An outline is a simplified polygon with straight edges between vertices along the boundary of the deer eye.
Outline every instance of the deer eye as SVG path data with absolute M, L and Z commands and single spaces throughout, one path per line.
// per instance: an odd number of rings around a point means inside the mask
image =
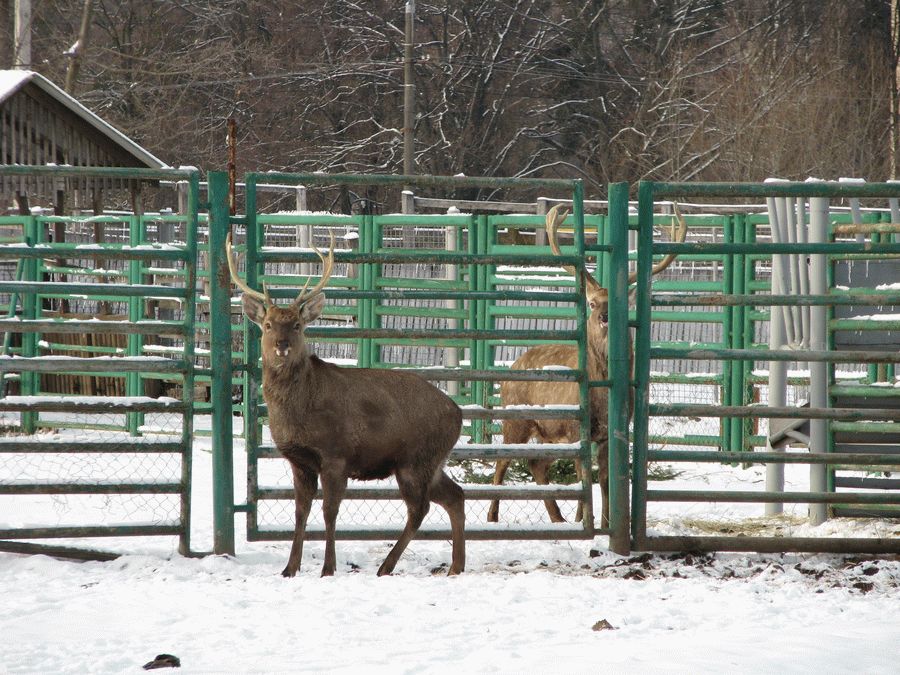
M 271 322 L 265 322 L 264 327 L 264 328 L 266 331 L 270 331 L 272 328 Z
M 590 309 L 592 310 L 596 309 L 596 304 L 594 301 L 590 301 L 589 304 Z
M 301 330 L 301 326 L 300 322 L 295 322 L 293 328 L 294 330 L 299 332 Z

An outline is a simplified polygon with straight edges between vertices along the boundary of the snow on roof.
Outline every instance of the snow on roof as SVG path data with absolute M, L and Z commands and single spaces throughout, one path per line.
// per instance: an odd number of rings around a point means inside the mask
M 84 121 L 136 158 L 151 168 L 169 168 L 167 164 L 139 145 L 117 129 L 94 113 L 70 95 L 39 73 L 27 70 L 0 70 L 0 104 L 30 82 L 69 109 Z

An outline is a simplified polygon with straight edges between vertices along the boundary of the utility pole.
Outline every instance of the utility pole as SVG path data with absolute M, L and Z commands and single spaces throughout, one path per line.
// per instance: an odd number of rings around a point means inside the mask
M 415 103 L 415 91 L 413 63 L 415 0 L 407 0 L 405 8 L 405 37 L 404 60 L 404 116 L 403 139 L 404 148 L 403 165 L 403 174 L 412 176 L 415 172 L 414 143 Z
M 86 49 L 89 40 L 91 23 L 93 8 L 93 0 L 85 0 L 83 9 L 79 34 L 76 42 L 67 54 L 71 58 L 67 70 L 65 85 L 65 91 L 69 94 L 74 96 L 78 73 L 83 55 Z
M 890 106 L 889 135 L 890 146 L 889 151 L 890 168 L 890 180 L 897 180 L 897 169 L 898 129 L 898 119 L 900 115 L 900 92 L 898 88 L 900 84 L 900 0 L 892 0 L 891 4 L 890 27 L 890 38 L 891 72 L 890 81 L 891 89 L 889 99 Z
M 31 41 L 32 8 L 31 0 L 15 0 L 14 35 L 14 53 L 13 57 L 14 69 L 30 70 L 32 64 Z

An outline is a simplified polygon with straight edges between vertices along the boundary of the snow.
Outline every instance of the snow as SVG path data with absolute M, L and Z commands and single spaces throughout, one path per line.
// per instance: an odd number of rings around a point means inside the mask
M 624 557 L 608 552 L 606 536 L 587 541 L 469 541 L 467 571 L 459 577 L 445 577 L 450 557 L 450 542 L 412 541 L 392 577 L 379 578 L 374 574 L 393 542 L 337 542 L 338 570 L 333 578 L 319 578 L 324 544 L 307 541 L 300 574 L 291 580 L 279 576 L 288 555 L 289 542 L 250 543 L 243 540 L 243 518 L 237 517 L 237 556 L 181 557 L 172 537 L 95 540 L 93 546 L 128 553 L 111 562 L 76 562 L 39 555 L 0 554 L 0 670 L 4 673 L 137 673 L 159 653 L 176 654 L 183 673 L 544 673 L 704 673 L 896 673 L 900 650 L 900 559 L 896 556 L 848 556 L 801 554 L 634 554 Z M 696 528 L 698 523 L 742 523 L 785 530 L 803 536 L 900 536 L 899 522 L 836 520 L 812 529 L 792 504 L 784 517 L 748 519 L 760 505 L 652 504 L 651 534 L 672 534 Z M 193 548 L 203 550 L 212 547 L 210 439 L 198 438 L 194 449 Z M 665 488 L 746 489 L 760 482 L 765 469 L 691 465 Z M 32 519 L 31 496 L 17 496 L 15 515 L 0 507 L 0 525 Z M 796 467 L 787 466 L 788 484 L 804 480 Z M 237 452 L 236 475 L 242 470 L 243 452 Z

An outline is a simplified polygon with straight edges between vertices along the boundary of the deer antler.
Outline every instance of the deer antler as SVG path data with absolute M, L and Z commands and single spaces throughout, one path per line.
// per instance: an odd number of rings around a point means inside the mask
M 323 264 L 323 272 L 320 281 L 311 290 L 307 291 L 310 281 L 309 277 L 295 300 L 294 304 L 301 304 L 324 288 L 332 273 L 334 262 L 334 232 L 330 231 L 330 246 L 327 259 L 319 249 L 313 246 L 314 250 L 319 257 Z M 226 238 L 227 261 L 231 277 L 234 283 L 246 294 L 264 302 L 266 307 L 274 304 L 269 293 L 268 286 L 264 284 L 262 293 L 252 288 L 240 278 L 237 272 L 232 243 L 232 235 L 230 231 Z
M 309 277 L 294 302 L 294 304 L 302 304 L 315 295 L 325 287 L 332 273 L 334 262 L 334 250 L 335 242 L 333 230 L 330 230 L 330 244 L 327 259 L 315 245 L 311 246 L 323 264 L 323 271 L 319 282 L 309 291 L 306 290 L 310 282 Z
M 563 211 L 560 215 L 559 210 L 562 205 L 558 204 L 550 209 L 546 216 L 546 226 L 548 242 L 553 253 L 558 256 L 562 255 L 557 242 L 557 229 L 564 221 L 568 215 L 569 211 Z M 586 284 L 595 288 L 600 288 L 599 283 L 589 274 L 584 275 Z M 574 275 L 578 273 L 575 267 L 568 265 L 563 265 L 565 270 Z
M 262 293 L 250 287 L 239 276 L 237 272 L 232 243 L 232 234 L 230 231 L 227 236 L 226 243 L 227 260 L 231 278 L 237 287 L 250 296 L 263 301 L 266 307 L 274 304 L 269 295 L 267 286 L 264 285 L 264 292 Z
M 677 202 L 673 202 L 674 217 L 677 224 L 673 222 L 671 230 L 671 238 L 674 243 L 682 243 L 686 240 L 687 226 L 685 219 L 681 215 Z M 654 265 L 651 271 L 651 277 L 668 268 L 677 257 L 678 253 L 671 253 Z M 637 278 L 637 272 L 636 270 L 629 273 L 628 282 L 629 285 L 636 282 Z

